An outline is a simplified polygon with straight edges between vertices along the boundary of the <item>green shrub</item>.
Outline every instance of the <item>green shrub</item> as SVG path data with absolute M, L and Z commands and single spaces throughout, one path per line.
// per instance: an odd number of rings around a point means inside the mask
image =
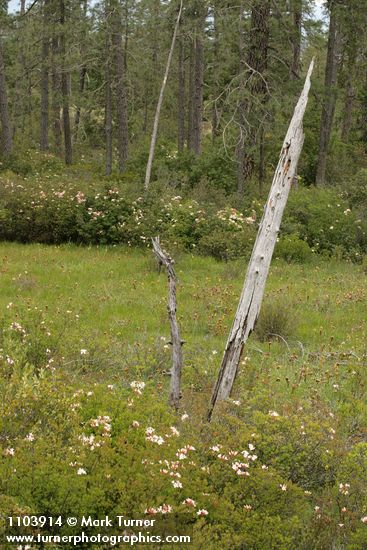
M 282 230 L 282 234 L 297 234 L 302 240 L 307 242 L 313 251 L 331 254 L 337 245 L 343 248 L 345 258 L 359 261 L 360 257 L 367 249 L 367 222 L 352 211 L 346 198 L 338 191 L 330 188 L 313 188 L 302 188 L 291 193 L 287 207 Z
M 312 256 L 312 251 L 308 243 L 302 240 L 296 235 L 288 235 L 280 238 L 277 244 L 274 252 L 275 256 L 283 259 L 287 262 L 302 263 L 309 261 Z

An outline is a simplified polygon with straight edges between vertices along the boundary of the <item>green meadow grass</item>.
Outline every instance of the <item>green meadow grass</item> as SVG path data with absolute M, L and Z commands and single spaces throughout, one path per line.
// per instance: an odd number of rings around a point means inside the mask
M 15 320 L 22 323 L 36 308 L 43 311 L 45 322 L 50 328 L 62 367 L 75 375 L 123 381 L 128 369 L 136 369 L 142 376 L 153 377 L 163 373 L 163 381 L 170 366 L 169 327 L 166 308 L 167 284 L 165 272 L 159 273 L 152 252 L 119 247 L 95 247 L 19 245 L 5 243 L 0 245 L 1 262 L 0 306 L 6 321 Z M 263 343 L 252 334 L 244 352 L 246 366 L 242 366 L 236 391 L 243 395 L 258 383 L 272 389 L 275 401 L 303 398 L 318 387 L 326 401 L 334 399 L 335 387 L 343 373 L 343 365 L 364 364 L 366 351 L 366 276 L 359 266 L 345 263 L 325 262 L 302 265 L 289 265 L 275 260 L 271 267 L 264 304 L 275 302 L 290 312 L 290 316 L 296 320 L 288 337 Z M 210 258 L 185 255 L 177 257 L 176 268 L 178 279 L 178 314 L 185 346 L 185 370 L 183 376 L 184 385 L 208 393 L 214 381 L 246 272 L 245 262 L 220 263 Z M 87 350 L 87 355 L 81 355 L 82 348 Z

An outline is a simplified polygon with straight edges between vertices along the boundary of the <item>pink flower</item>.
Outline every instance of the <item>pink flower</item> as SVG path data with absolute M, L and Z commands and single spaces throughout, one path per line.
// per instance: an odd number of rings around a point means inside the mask
M 181 503 L 188 506 L 196 507 L 196 503 L 193 499 L 189 498 L 187 498 Z
M 365 524 L 367 524 L 367 516 L 365 516 L 361 518 L 361 521 Z
M 145 509 L 145 514 L 152 515 L 154 515 L 158 513 L 157 509 L 152 507 Z

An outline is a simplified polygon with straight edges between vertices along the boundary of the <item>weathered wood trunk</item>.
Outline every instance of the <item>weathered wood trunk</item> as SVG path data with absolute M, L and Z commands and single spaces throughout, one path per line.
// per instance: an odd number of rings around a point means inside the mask
M 160 265 L 164 265 L 167 271 L 169 286 L 168 303 L 167 307 L 170 324 L 172 351 L 172 364 L 169 401 L 170 405 L 178 410 L 181 396 L 181 375 L 183 364 L 182 342 L 176 312 L 177 308 L 176 295 L 176 275 L 173 266 L 174 261 L 162 250 L 158 237 L 152 239 L 153 249 L 157 259 Z
M 280 227 L 282 218 L 303 144 L 304 137 L 302 122 L 307 103 L 313 64 L 312 60 L 306 79 L 303 90 L 297 104 L 296 108 L 283 144 L 278 165 L 273 180 L 270 192 L 249 264 L 245 281 L 235 318 L 227 343 L 217 381 L 213 392 L 208 417 L 210 421 L 213 410 L 218 400 L 229 398 L 237 372 L 243 347 L 254 327 L 259 314 L 271 260 Z
M 164 93 L 166 86 L 173 55 L 178 30 L 182 12 L 183 0 L 181 0 L 180 5 L 179 12 L 177 17 L 173 35 L 170 49 L 167 61 L 165 72 L 162 84 L 158 101 L 155 115 L 150 147 L 149 156 L 147 165 L 145 179 L 145 190 L 149 187 L 151 176 L 152 166 L 153 162 L 158 131 L 158 127 L 161 109 L 163 101 Z

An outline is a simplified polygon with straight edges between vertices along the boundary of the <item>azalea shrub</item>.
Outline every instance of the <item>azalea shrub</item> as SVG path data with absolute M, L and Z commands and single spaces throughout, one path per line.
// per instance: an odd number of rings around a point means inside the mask
M 337 190 L 329 188 L 318 189 L 314 188 L 301 188 L 291 193 L 289 199 L 282 228 L 282 234 L 291 235 L 296 235 L 308 244 L 312 251 L 330 255 L 339 246 L 344 257 L 354 261 L 360 261 L 367 248 L 367 222 L 365 216 L 359 213 L 357 209 L 352 209 L 347 197 Z
M 65 242 L 74 242 L 82 244 L 90 244 L 144 246 L 150 245 L 151 238 L 159 234 L 169 245 L 204 254 L 212 255 L 218 259 L 230 259 L 249 256 L 256 232 L 256 226 L 254 221 L 233 208 L 218 210 L 212 207 L 204 208 L 197 201 L 176 196 L 165 199 L 150 195 L 129 200 L 123 197 L 117 188 L 106 188 L 103 192 L 88 194 L 77 189 L 74 184 L 65 185 L 60 189 L 51 184 L 45 190 L 40 187 L 28 187 L 23 183 L 6 178 L 0 196 L 0 240 L 57 244 Z
M 195 190 L 188 188 L 182 194 L 174 194 L 173 190 L 159 182 L 143 195 L 139 196 L 131 190 L 125 181 L 128 175 L 122 177 L 121 181 L 113 178 L 86 186 L 79 186 L 74 175 L 67 179 L 57 175 L 57 160 L 42 156 L 37 160 L 40 172 L 28 178 L 4 171 L 1 177 L 0 204 L 0 240 L 56 244 L 71 242 L 82 244 L 144 246 L 149 246 L 153 236 L 160 235 L 162 241 L 172 248 L 210 256 L 225 261 L 250 256 L 265 201 L 248 196 L 238 208 L 223 205 L 224 194 L 219 201 L 211 200 L 208 190 L 194 200 Z M 283 221 L 275 255 L 289 262 L 303 263 L 309 261 L 313 252 L 328 256 L 332 255 L 360 262 L 367 251 L 367 222 L 356 202 L 353 185 L 348 193 L 332 189 L 302 188 L 291 192 Z
M 117 383 L 112 380 L 94 381 L 90 376 L 69 378 L 56 342 L 48 343 L 48 328 L 40 346 L 50 345 L 36 354 L 37 364 L 21 350 L 36 338 L 31 333 L 39 325 L 44 326 L 43 318 L 30 323 L 18 316 L 15 322 L 11 308 L 3 319 L 0 361 L 0 389 L 2 394 L 0 485 L 0 513 L 5 516 L 24 514 L 103 517 L 121 515 L 132 518 L 156 518 L 158 530 L 191 535 L 195 547 L 230 549 L 240 547 L 272 549 L 329 548 L 351 542 L 350 548 L 357 548 L 367 527 L 366 473 L 367 451 L 364 442 L 344 448 L 332 411 L 293 406 L 275 410 L 273 398 L 260 387 L 248 394 L 243 387 L 243 400 L 231 400 L 221 406 L 210 424 L 202 417 L 197 393 L 187 387 L 180 413 L 175 413 L 167 406 L 166 385 L 160 374 L 137 378 L 129 370 Z M 62 524 L 58 534 L 73 534 L 73 528 Z M 85 534 L 93 534 L 93 527 L 85 527 Z

